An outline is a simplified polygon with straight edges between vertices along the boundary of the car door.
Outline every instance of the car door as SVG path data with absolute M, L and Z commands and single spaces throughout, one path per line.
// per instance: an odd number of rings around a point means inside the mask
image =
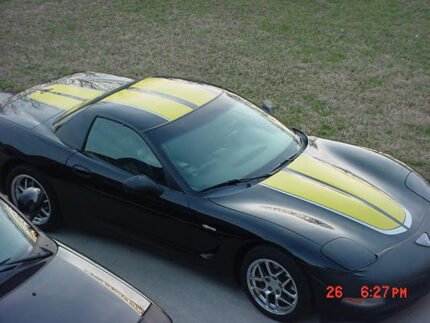
M 83 216 L 105 221 L 119 229 L 123 229 L 135 237 L 154 240 L 182 249 L 188 249 L 190 244 L 189 227 L 186 221 L 188 214 L 187 198 L 184 193 L 173 188 L 165 171 L 159 161 L 140 134 L 129 126 L 117 121 L 97 116 L 92 124 L 82 151 L 76 153 L 68 160 L 67 164 L 73 172 L 76 181 L 83 189 L 79 194 L 87 206 L 87 213 Z M 160 185 L 164 191 L 160 196 L 129 192 L 123 186 L 124 181 L 136 175 L 145 175 Z

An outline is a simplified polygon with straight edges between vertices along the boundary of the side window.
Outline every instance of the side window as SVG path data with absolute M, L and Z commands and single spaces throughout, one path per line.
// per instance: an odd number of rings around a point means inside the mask
M 143 174 L 159 182 L 164 182 L 164 175 L 161 164 L 146 143 L 140 136 L 140 135 L 130 128 L 120 123 L 100 117 L 95 120 L 88 136 L 84 150 L 89 155 L 96 158 L 101 159 L 113 165 L 129 172 L 134 175 Z

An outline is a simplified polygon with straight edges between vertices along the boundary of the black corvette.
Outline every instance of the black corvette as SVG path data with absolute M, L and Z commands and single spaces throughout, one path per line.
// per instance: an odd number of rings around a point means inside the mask
M 43 190 L 43 209 L 31 220 L 42 229 L 51 229 L 67 218 L 81 223 L 99 220 L 134 236 L 157 241 L 167 246 L 188 252 L 237 274 L 252 302 L 265 314 L 280 321 L 294 318 L 306 312 L 312 303 L 346 309 L 351 313 L 381 314 L 428 292 L 430 273 L 430 188 L 428 183 L 408 167 L 390 157 L 368 149 L 308 136 L 297 129 L 292 132 L 263 110 L 271 110 L 267 105 L 261 109 L 229 91 L 205 84 L 170 78 L 149 78 L 139 82 L 114 76 L 92 73 L 80 73 L 27 90 L 11 98 L 0 109 L 0 175 L 5 191 L 15 203 L 25 188 L 34 187 Z
M 128 323 L 171 323 L 170 319 L 157 305 L 153 304 L 141 293 L 108 271 L 66 246 L 49 238 L 35 227 L 6 200 L 0 195 L 0 323 L 55 323 L 59 322 Z M 40 189 L 29 188 L 19 197 L 19 207 L 29 215 L 39 209 L 42 201 Z

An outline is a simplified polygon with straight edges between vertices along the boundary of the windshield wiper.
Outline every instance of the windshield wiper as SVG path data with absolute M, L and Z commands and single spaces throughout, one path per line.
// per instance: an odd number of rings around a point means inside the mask
M 270 174 L 270 176 L 275 174 L 276 173 L 284 167 L 291 162 L 296 158 L 297 154 L 295 154 L 295 155 L 283 161 L 277 165 L 276 166 L 269 174 Z
M 307 146 L 308 142 L 307 135 L 300 131 L 301 130 L 293 129 L 299 134 L 301 141 L 301 147 L 299 151 L 290 157 L 278 164 L 276 166 L 273 170 L 268 173 L 258 176 L 239 179 L 232 179 L 209 187 L 202 190 L 201 192 L 203 192 L 217 188 L 239 184 L 248 182 L 259 179 L 264 179 L 272 176 L 280 170 L 299 156 Z
M 308 144 L 308 140 L 306 134 L 301 131 L 297 129 L 294 129 L 295 132 L 299 134 L 301 141 L 301 147 L 299 151 L 292 156 L 283 161 L 277 165 L 276 166 L 270 173 L 272 175 L 274 174 L 293 161 L 300 155 L 307 146 Z
M 36 254 L 31 255 L 26 257 L 16 259 L 8 258 L 0 262 L 0 272 L 12 269 L 13 268 L 20 264 L 30 262 L 36 260 L 40 260 L 48 257 L 54 254 L 53 253 L 53 252 L 49 250 L 42 248 L 41 249 L 42 251 Z M 3 269 L 2 270 L 3 267 L 7 267 Z
M 213 189 L 221 187 L 230 186 L 238 184 L 245 183 L 255 180 L 260 179 L 264 179 L 269 177 L 273 174 L 269 173 L 267 174 L 261 175 L 253 177 L 244 178 L 240 179 L 233 179 L 214 185 L 204 189 L 201 191 L 204 192 Z
M 233 179 L 214 185 L 204 189 L 201 191 L 204 192 L 213 189 L 222 187 L 235 185 L 237 184 L 246 183 L 255 180 L 261 179 L 265 179 L 272 176 L 276 173 L 286 165 L 295 159 L 301 152 L 298 152 L 298 153 L 276 165 L 276 166 L 273 170 L 268 173 L 261 175 L 253 177 L 244 178 L 238 179 Z

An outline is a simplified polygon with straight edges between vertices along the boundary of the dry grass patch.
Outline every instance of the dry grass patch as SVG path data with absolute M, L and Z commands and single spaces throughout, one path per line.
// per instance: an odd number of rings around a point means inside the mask
M 91 70 L 139 78 L 151 75 L 169 75 L 204 80 L 230 88 L 256 102 L 269 98 L 278 105 L 277 116 L 288 125 L 301 128 L 311 134 L 365 146 L 389 153 L 406 162 L 430 179 L 430 3 L 425 0 L 325 1 L 196 1 L 86 1 L 0 1 L 0 89 L 18 91 L 39 83 L 76 71 Z

